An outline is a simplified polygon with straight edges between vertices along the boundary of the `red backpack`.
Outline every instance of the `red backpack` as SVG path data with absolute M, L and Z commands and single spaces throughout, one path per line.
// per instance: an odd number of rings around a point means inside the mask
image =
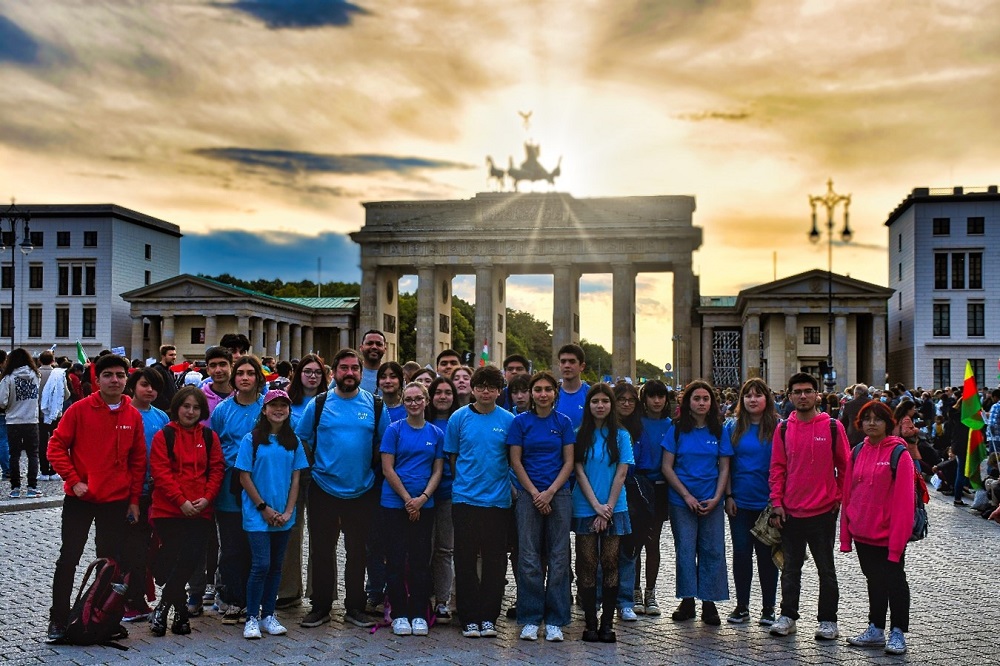
M 113 642 L 118 639 L 128 637 L 128 632 L 121 624 L 125 606 L 125 597 L 128 587 L 127 576 L 123 577 L 116 562 L 108 558 L 98 558 L 90 564 L 84 576 L 81 586 L 69 615 L 65 637 L 61 642 L 73 645 L 104 645 L 124 650 L 128 648 Z M 92 573 L 95 579 L 88 586 Z

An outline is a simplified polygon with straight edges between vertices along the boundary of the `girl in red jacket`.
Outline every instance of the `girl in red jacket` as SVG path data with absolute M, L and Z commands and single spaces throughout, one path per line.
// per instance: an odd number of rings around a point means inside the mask
M 153 486 L 150 515 L 162 545 L 153 570 L 156 578 L 164 584 L 160 602 L 151 617 L 151 632 L 157 636 L 165 635 L 170 607 L 175 608 L 171 631 L 175 634 L 191 633 L 186 603 L 185 584 L 199 564 L 204 564 L 205 548 L 212 525 L 213 502 L 220 489 L 224 473 L 224 463 L 219 440 L 216 434 L 199 423 L 209 416 L 205 394 L 195 386 L 184 386 L 173 396 L 169 412 L 171 421 L 154 436 L 150 453 L 150 464 Z
M 914 464 L 908 452 L 903 451 L 899 457 L 895 474 L 891 471 L 891 455 L 897 446 L 907 446 L 904 439 L 889 434 L 895 426 L 893 414 L 884 403 L 873 401 L 863 406 L 857 416 L 856 427 L 866 435 L 858 453 L 848 458 L 843 495 L 843 514 L 841 518 L 841 552 L 850 552 L 852 541 L 857 545 L 859 563 L 867 582 L 869 601 L 869 626 L 865 632 L 848 640 L 849 644 L 861 647 L 883 647 L 887 654 L 903 654 L 907 650 L 904 634 L 908 630 L 910 595 L 904 568 L 905 546 L 912 531 L 915 501 Z M 891 631 L 887 642 L 885 634 L 887 609 L 891 610 Z

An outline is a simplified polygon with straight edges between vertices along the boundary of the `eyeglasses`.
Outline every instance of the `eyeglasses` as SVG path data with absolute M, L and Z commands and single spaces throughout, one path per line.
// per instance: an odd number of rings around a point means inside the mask
M 797 397 L 800 396 L 811 396 L 815 394 L 817 390 L 811 389 L 798 389 L 790 391 L 791 394 Z
M 636 404 L 637 400 L 631 397 L 622 397 L 617 399 L 617 402 L 621 404 Z
M 323 375 L 323 370 L 303 370 L 302 373 L 303 376 L 318 377 Z
M 407 405 L 412 405 L 424 403 L 426 399 L 422 396 L 417 397 L 408 397 L 404 398 L 402 402 Z

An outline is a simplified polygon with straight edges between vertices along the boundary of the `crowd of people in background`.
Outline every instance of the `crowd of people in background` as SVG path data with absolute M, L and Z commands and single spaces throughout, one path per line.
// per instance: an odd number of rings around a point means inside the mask
M 241 624 L 246 639 L 287 633 L 276 612 L 310 602 L 299 626 L 310 630 L 329 622 L 341 574 L 345 623 L 367 629 L 383 621 L 397 636 L 420 635 L 455 618 L 465 638 L 496 637 L 510 559 L 517 595 L 506 616 L 517 620 L 522 640 L 563 641 L 574 597 L 584 613 L 583 641 L 616 642 L 615 622 L 662 614 L 657 597 L 664 525 L 669 524 L 674 556 L 674 622 L 723 623 L 719 605 L 736 596 L 726 623 L 756 622 L 776 637 L 793 634 L 800 619 L 802 567 L 808 548 L 819 580 L 816 639 L 840 637 L 835 549 L 856 552 L 871 604 L 866 629 L 847 642 L 905 654 L 910 600 L 904 564 L 915 504 L 925 481 L 963 507 L 1000 521 L 997 449 L 1000 445 L 1000 389 L 980 396 L 990 454 L 971 481 L 964 475 L 969 427 L 961 421 L 961 391 L 851 386 L 843 393 L 823 393 L 815 376 L 798 372 L 780 389 L 751 378 L 738 389 L 719 389 L 700 379 L 676 388 L 657 380 L 587 383 L 584 350 L 572 343 L 559 349 L 553 371 L 533 372 L 529 359 L 514 353 L 499 367 L 464 367 L 457 351 L 441 351 L 433 367 L 387 361 L 385 335 L 368 330 L 356 350 L 342 349 L 327 362 L 315 353 L 287 362 L 253 356 L 246 336 L 228 333 L 197 365 L 178 366 L 175 348 L 166 344 L 149 367 L 106 352 L 85 366 L 43 351 L 36 359 L 21 347 L 1 356 L 0 457 L 12 500 L 41 497 L 38 480 L 63 481 L 61 550 L 54 571 L 47 638 L 64 640 L 73 581 L 91 526 L 95 526 L 97 556 L 117 559 L 127 582 L 126 622 L 148 621 L 153 636 L 191 633 L 191 619 L 213 610 L 224 624 Z M 346 557 L 341 570 L 336 549 L 342 532 Z M 311 551 L 303 569 L 304 531 Z M 727 521 L 733 561 L 726 558 Z

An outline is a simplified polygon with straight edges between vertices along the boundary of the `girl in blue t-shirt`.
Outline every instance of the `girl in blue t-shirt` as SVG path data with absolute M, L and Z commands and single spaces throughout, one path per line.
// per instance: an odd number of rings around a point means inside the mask
M 710 384 L 702 380 L 695 380 L 685 388 L 678 417 L 663 437 L 663 473 L 670 487 L 669 508 L 676 555 L 676 596 L 683 600 L 671 616 L 674 621 L 684 621 L 696 617 L 695 597 L 702 599 L 702 621 L 716 627 L 721 623 L 715 602 L 729 599 L 725 557 L 723 508 L 721 503 L 728 480 L 730 458 L 733 454 L 731 443 L 724 439 L 722 418 L 715 393 Z
M 262 411 L 252 431 L 242 439 L 235 466 L 239 473 L 242 487 L 242 522 L 250 545 L 251 565 L 246 587 L 247 617 L 243 638 L 260 639 L 262 629 L 272 636 L 288 632 L 274 616 L 283 560 L 292 527 L 296 520 L 296 501 L 298 497 L 300 471 L 309 466 L 303 446 L 290 426 L 291 400 L 283 390 L 270 390 L 264 397 Z
M 449 457 L 445 455 L 441 480 L 434 494 L 435 514 L 431 564 L 432 592 L 435 599 L 435 610 L 436 622 L 446 624 L 451 622 L 451 592 L 454 580 L 453 558 L 454 546 L 454 532 L 452 518 L 452 487 L 454 479 L 454 471 Z M 424 418 L 443 432 L 447 429 L 448 418 L 458 409 L 457 392 L 453 383 L 448 377 L 440 376 L 432 380 L 428 389 L 429 397 Z
M 376 384 L 390 418 L 390 422 L 395 422 L 406 418 L 407 413 L 402 403 L 401 396 L 404 380 L 403 368 L 397 363 L 392 361 L 387 361 L 379 367 L 376 377 Z
M 725 511 L 729 515 L 730 531 L 733 547 L 733 560 L 732 567 L 738 605 L 728 617 L 728 622 L 738 624 L 748 621 L 754 555 L 756 551 L 758 574 L 763 606 L 759 625 L 773 625 L 778 571 L 771 557 L 771 548 L 757 540 L 751 533 L 751 529 L 769 501 L 769 472 L 772 439 L 779 420 L 771 392 L 762 379 L 753 378 L 746 381 L 741 388 L 735 409 L 736 418 L 725 425 L 724 440 L 732 444 L 734 454 L 732 459 L 730 480 L 726 492 Z
M 619 425 L 614 393 L 609 384 L 597 383 L 588 390 L 585 401 L 586 405 L 574 447 L 574 466 L 577 484 L 573 491 L 573 514 L 572 529 L 575 534 L 577 583 L 580 602 L 585 612 L 586 628 L 582 637 L 584 641 L 617 642 L 613 629 L 614 615 L 619 588 L 618 563 L 621 536 L 631 532 L 625 492 L 623 487 L 629 465 L 634 463 L 631 438 L 628 432 Z M 604 573 L 600 629 L 597 623 L 596 583 L 598 564 Z
M 427 611 L 429 607 L 431 544 L 434 521 L 434 492 L 441 479 L 443 466 L 443 432 L 425 421 L 424 412 L 428 399 L 427 389 L 421 384 L 409 383 L 402 392 L 402 401 L 407 413 L 406 419 L 391 424 L 385 432 L 381 445 L 382 467 L 385 479 L 381 494 L 381 518 L 386 557 L 387 588 L 391 609 L 393 634 L 400 635 L 428 635 Z

